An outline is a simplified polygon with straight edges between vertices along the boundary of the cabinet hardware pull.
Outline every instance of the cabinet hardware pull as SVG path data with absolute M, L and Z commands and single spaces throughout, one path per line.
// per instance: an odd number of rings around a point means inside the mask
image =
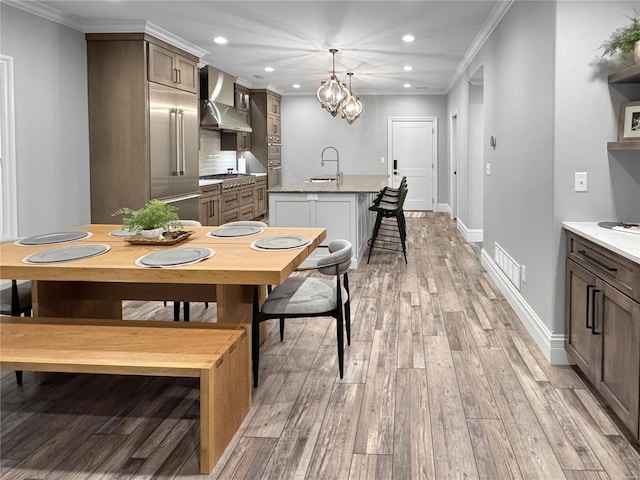
M 595 288 L 591 291 L 592 306 L 591 310 L 592 316 L 592 324 L 590 328 L 591 328 L 593 336 L 594 335 L 600 335 L 601 333 L 596 331 L 596 321 L 595 309 L 596 311 L 595 302 L 595 298 L 597 293 L 601 292 L 602 291 Z
M 594 263 L 604 269 L 611 272 L 616 272 L 618 268 L 608 266 L 602 262 L 591 256 L 587 254 L 588 253 L 584 250 L 580 250 L 577 252 L 588 260 Z
M 176 69 L 176 83 L 181 84 L 181 71 L 178 69 Z
M 589 319 L 590 315 L 593 319 L 592 312 L 590 306 L 591 293 L 590 290 L 596 287 L 593 285 L 587 285 L 586 302 L 586 308 L 585 312 L 586 322 L 585 327 L 588 329 L 593 329 L 592 325 L 589 324 Z

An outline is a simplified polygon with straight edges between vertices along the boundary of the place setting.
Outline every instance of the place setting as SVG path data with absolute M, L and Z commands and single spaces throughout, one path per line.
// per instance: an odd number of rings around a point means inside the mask
M 91 232 L 83 231 L 64 231 L 60 232 L 56 232 L 43 234 L 32 236 L 17 240 L 14 244 L 22 246 L 36 246 L 49 245 L 70 242 L 88 238 L 93 235 Z
M 212 249 L 208 248 L 182 247 L 184 248 L 173 248 L 168 250 L 164 250 L 144 255 L 135 260 L 135 264 L 140 267 L 151 268 L 168 268 L 188 265 L 200 262 L 214 256 L 216 252 Z
M 263 228 L 256 226 L 228 226 L 215 229 L 207 233 L 206 235 L 211 238 L 230 238 L 250 236 L 258 234 L 263 232 Z
M 270 251 L 287 250 L 304 247 L 312 242 L 310 238 L 300 235 L 278 235 L 276 236 L 263 237 L 251 243 L 250 248 L 260 251 Z
M 107 252 L 111 247 L 106 244 L 96 244 L 83 244 L 45 250 L 29 255 L 23 259 L 23 263 L 34 264 L 43 264 L 67 262 L 89 258 L 97 256 Z

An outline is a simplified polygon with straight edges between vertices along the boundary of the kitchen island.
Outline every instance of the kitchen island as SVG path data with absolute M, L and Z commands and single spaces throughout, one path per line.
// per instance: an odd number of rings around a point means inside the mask
M 345 175 L 339 184 L 334 180 L 288 184 L 269 188 L 269 226 L 290 227 L 323 227 L 327 229 L 327 241 L 338 238 L 349 240 L 353 245 L 352 268 L 356 268 L 366 248 L 366 243 L 371 234 L 376 215 L 368 210 L 376 194 L 388 184 L 388 175 Z

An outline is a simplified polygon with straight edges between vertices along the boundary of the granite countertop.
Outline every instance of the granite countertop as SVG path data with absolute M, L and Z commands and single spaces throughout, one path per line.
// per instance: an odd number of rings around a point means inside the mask
M 338 185 L 336 181 L 320 182 L 304 182 L 292 184 L 287 184 L 269 188 L 269 193 L 374 193 L 378 192 L 384 187 L 388 185 L 388 175 L 344 175 L 341 183 Z
M 638 234 L 604 228 L 597 225 L 597 222 L 562 222 L 563 228 L 614 252 L 640 265 L 640 235 Z

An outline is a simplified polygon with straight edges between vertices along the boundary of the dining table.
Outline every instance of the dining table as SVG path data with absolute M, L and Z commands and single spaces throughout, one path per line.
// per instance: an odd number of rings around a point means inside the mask
M 158 244 L 142 241 L 136 244 L 131 237 L 120 236 L 122 225 L 90 224 L 72 228 L 65 231 L 86 233 L 85 237 L 62 243 L 26 245 L 13 241 L 0 243 L 0 278 L 31 280 L 34 316 L 109 319 L 122 319 L 122 300 L 206 301 L 217 303 L 217 323 L 251 324 L 254 287 L 259 286 L 262 298 L 267 286 L 280 284 L 297 268 L 326 237 L 326 228 L 266 227 L 255 229 L 251 234 L 236 236 L 216 236 L 216 231 L 226 227 L 182 227 L 189 233 L 187 238 L 175 244 Z M 182 248 L 207 249 L 212 253 L 206 258 L 189 264 L 157 267 L 142 264 L 139 260 L 151 254 Z M 30 258 L 40 257 L 46 259 L 51 250 L 72 246 L 105 245 L 104 253 L 71 261 L 60 261 L 56 258 L 50 263 L 31 263 Z M 304 245 L 282 248 L 256 248 L 257 243 L 284 237 L 304 238 Z

